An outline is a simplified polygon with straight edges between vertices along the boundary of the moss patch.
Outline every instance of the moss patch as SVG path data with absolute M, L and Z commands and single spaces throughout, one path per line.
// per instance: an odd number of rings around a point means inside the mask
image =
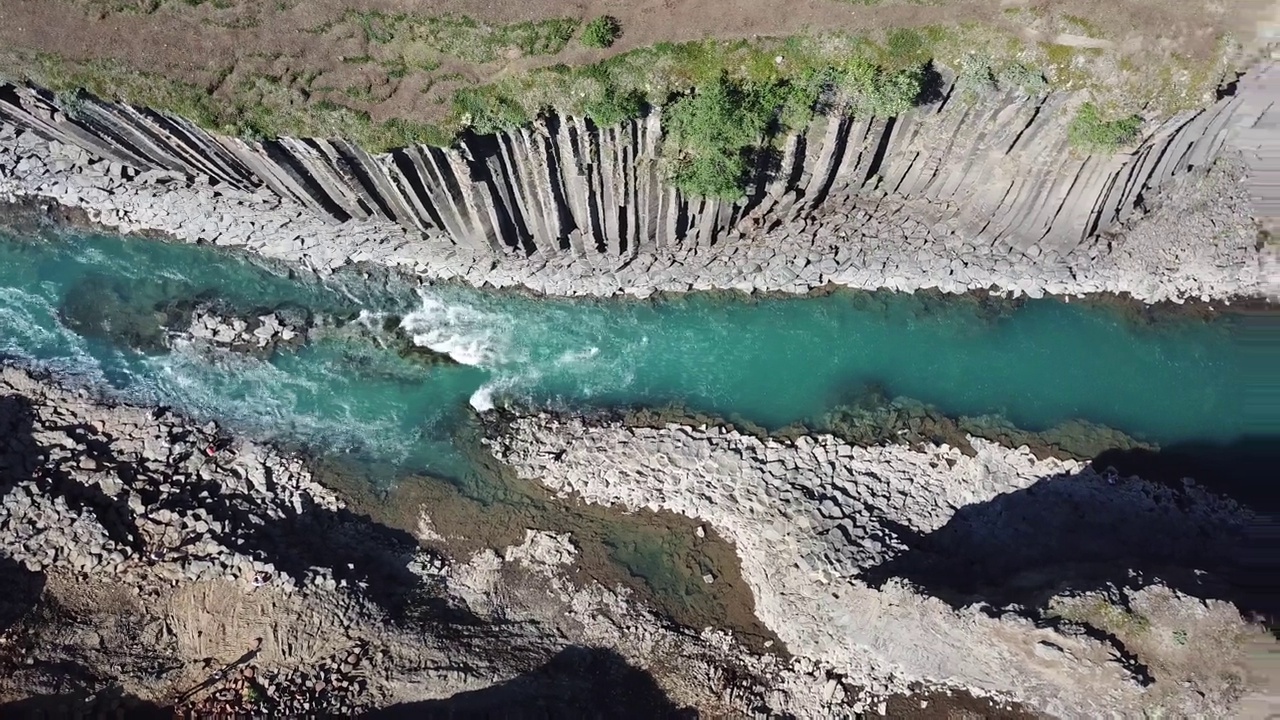
M 1151 625 L 1150 619 L 1141 614 L 1129 610 L 1100 596 L 1092 595 L 1076 598 L 1058 598 L 1053 601 L 1048 612 L 1050 616 L 1093 627 L 1122 639 L 1133 638 L 1149 632 Z

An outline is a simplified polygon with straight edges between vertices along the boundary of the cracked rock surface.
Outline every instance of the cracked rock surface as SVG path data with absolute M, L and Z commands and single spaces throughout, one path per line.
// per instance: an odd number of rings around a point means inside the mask
M 11 367 L 0 368 L 0 575 L 9 591 L 0 606 L 0 707 L 12 712 L 112 712 L 177 707 L 205 713 L 348 714 L 384 709 L 503 713 L 534 706 L 555 715 L 597 708 L 603 691 L 629 698 L 637 717 L 665 716 L 692 707 L 734 715 L 840 716 L 848 711 L 843 694 L 829 690 L 830 667 L 810 659 L 752 654 L 722 631 L 679 629 L 629 599 L 627 591 L 570 580 L 565 571 L 577 558 L 573 537 L 530 528 L 521 544 L 453 558 L 422 548 L 415 537 L 354 514 L 337 495 L 314 482 L 304 460 L 163 410 L 109 403 Z
M 1240 644 L 1248 629 L 1229 593 L 1209 584 L 1196 570 L 1226 572 L 1252 512 L 1189 481 L 1174 487 L 1098 471 L 1074 461 L 1038 460 L 1024 447 L 1014 450 L 971 437 L 972 457 L 953 448 L 855 447 L 829 436 L 800 437 L 793 443 L 758 438 L 711 426 L 630 427 L 614 422 L 539 415 L 515 418 L 494 432 L 493 451 L 523 476 L 589 502 L 632 508 L 665 509 L 707 521 L 736 546 L 761 619 L 796 653 L 830 664 L 855 682 L 891 692 L 913 681 L 948 683 L 1008 697 L 1059 717 L 1126 714 L 1159 705 L 1176 714 L 1222 716 L 1238 697 Z M 1191 680 L 1180 667 L 1193 660 L 1201 664 Z

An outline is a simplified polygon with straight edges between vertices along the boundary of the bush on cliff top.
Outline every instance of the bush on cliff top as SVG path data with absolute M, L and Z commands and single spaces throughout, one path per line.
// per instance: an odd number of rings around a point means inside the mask
M 1086 102 L 1079 110 L 1068 128 L 1069 141 L 1075 148 L 1086 152 L 1105 153 L 1114 152 L 1123 147 L 1130 145 L 1137 140 L 1142 121 L 1141 117 L 1134 115 L 1122 118 L 1109 120 L 1104 118 L 1099 108 L 1093 102 Z
M 853 112 L 864 112 L 882 116 L 899 115 L 915 106 L 921 94 L 924 70 L 918 66 L 895 71 L 886 70 L 862 58 L 855 58 L 842 67 L 811 68 L 791 78 L 766 81 L 735 81 L 724 72 L 713 81 L 670 103 L 664 114 L 665 137 L 673 156 L 671 178 L 676 187 L 689 194 L 734 200 L 742 196 L 763 147 L 781 130 L 799 130 L 809 122 L 820 102 L 842 98 Z
M 863 58 L 853 58 L 841 71 L 838 81 L 839 88 L 847 93 L 853 110 L 884 117 L 899 115 L 915 107 L 922 92 L 924 74 L 922 66 L 914 66 L 895 71 L 888 71 Z
M 638 91 L 621 89 L 611 84 L 606 84 L 601 89 L 597 97 L 584 102 L 583 109 L 586 116 L 592 119 L 598 127 L 610 127 L 638 117 L 644 112 L 645 102 L 643 96 Z
M 777 106 L 768 86 L 734 83 L 722 74 L 713 82 L 677 100 L 668 107 L 664 120 L 666 139 L 676 151 L 673 158 L 672 180 L 680 189 L 692 194 L 731 199 L 741 196 L 756 149 L 760 145 Z
M 585 47 L 602 49 L 612 46 L 621 33 L 621 26 L 617 19 L 610 16 L 601 16 L 587 23 L 582 31 L 581 42 Z

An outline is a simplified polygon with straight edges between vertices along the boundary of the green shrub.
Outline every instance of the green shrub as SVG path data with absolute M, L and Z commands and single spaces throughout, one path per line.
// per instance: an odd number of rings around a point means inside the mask
M 623 90 L 612 84 L 607 84 L 598 99 L 584 103 L 583 112 L 599 127 L 606 127 L 619 124 L 640 116 L 644 109 L 644 98 L 637 90 Z
M 581 41 L 584 46 L 592 48 L 606 48 L 611 46 L 621 34 L 621 26 L 617 19 L 610 16 L 600 16 L 587 23 L 582 34 Z
M 729 199 L 741 198 L 756 149 L 764 137 L 778 105 L 777 86 L 739 85 L 722 75 L 714 81 L 671 104 L 664 115 L 664 134 L 675 152 L 672 180 L 676 186 L 687 193 Z
M 513 99 L 507 96 L 487 91 L 483 88 L 463 88 L 458 90 L 453 99 L 454 111 L 461 119 L 463 125 L 468 126 L 477 134 L 488 134 L 516 128 L 527 123 L 532 119 L 527 111 Z
M 779 123 L 784 127 L 795 130 L 805 127 L 811 122 L 815 112 L 835 80 L 836 74 L 834 68 L 827 67 L 819 69 L 808 68 L 797 77 L 780 86 Z
M 69 90 L 65 90 L 57 92 L 55 98 L 58 105 L 66 116 L 73 120 L 79 120 L 83 118 L 84 112 L 85 93 L 82 89 L 77 88 Z
M 736 200 L 742 197 L 744 185 L 750 172 L 751 165 L 746 152 L 734 152 L 697 155 L 683 159 L 675 166 L 670 178 L 674 185 L 686 193 L 694 195 Z
M 973 100 L 997 91 L 999 89 L 997 81 L 986 59 L 973 55 L 966 55 L 961 61 L 955 84 L 955 91 L 962 99 Z
M 847 63 L 838 80 L 838 84 L 849 96 L 853 111 L 865 112 L 884 117 L 900 115 L 915 107 L 921 94 L 923 86 L 923 68 L 918 66 L 896 71 L 886 71 L 865 58 L 855 58 Z
M 1028 97 L 1039 97 L 1048 91 L 1048 82 L 1041 71 L 1022 63 L 1012 63 L 1001 70 L 997 78 L 997 82 L 1000 88 L 1006 90 L 1017 89 Z
M 1142 122 L 1141 118 L 1135 115 L 1113 120 L 1104 119 L 1098 107 L 1093 102 L 1086 102 L 1079 110 L 1068 128 L 1069 141 L 1075 148 L 1088 152 L 1114 152 L 1120 148 L 1131 144 L 1137 139 Z

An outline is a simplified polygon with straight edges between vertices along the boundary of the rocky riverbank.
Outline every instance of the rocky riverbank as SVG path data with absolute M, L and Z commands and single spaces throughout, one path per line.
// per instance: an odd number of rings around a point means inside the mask
M 168 708 L 265 714 L 350 713 L 374 710 L 510 712 L 512 708 L 541 707 L 554 714 L 595 708 L 602 691 L 633 704 L 636 717 L 666 716 L 685 706 L 741 717 L 756 713 L 819 717 L 848 712 L 841 696 L 854 679 L 830 674 L 825 663 L 749 653 L 722 632 L 676 630 L 611 588 L 568 580 L 577 552 L 572 536 L 529 529 L 522 543 L 496 551 L 482 550 L 456 561 L 421 547 L 418 537 L 371 522 L 313 479 L 305 461 L 160 409 L 115 405 L 12 368 L 0 369 L 0 572 L 9 591 L 0 607 L 0 706 L 16 712 Z
M 126 233 L 161 234 L 184 241 L 243 248 L 326 272 L 352 263 L 371 262 L 402 269 L 430 280 L 461 280 L 476 286 L 519 287 L 551 295 L 633 295 L 715 289 L 799 293 L 829 286 L 910 292 L 929 288 L 951 293 L 984 290 L 1015 296 L 1118 294 L 1149 302 L 1275 296 L 1277 272 L 1273 251 L 1259 245 L 1259 226 L 1252 214 L 1248 163 L 1228 144 L 1213 163 L 1172 177 L 1142 194 L 1141 207 L 1107 233 L 1073 245 L 1069 252 L 982 238 L 946 224 L 927 221 L 940 210 L 922 199 L 870 191 L 824 196 L 821 203 L 802 203 L 804 210 L 754 218 L 717 242 L 661 244 L 617 254 L 508 250 L 500 252 L 373 217 L 340 222 L 262 186 L 254 188 L 173 170 L 135 168 L 9 124 L 0 123 L 0 200 L 34 199 L 84 211 L 90 221 Z
M 887 692 L 913 681 L 944 682 L 1005 695 L 1045 712 L 1065 717 L 1139 713 L 1159 707 L 1176 715 L 1226 716 L 1240 694 L 1237 678 L 1242 639 L 1250 632 L 1224 582 L 1245 528 L 1256 521 L 1250 511 L 1187 482 L 1166 486 L 1063 460 L 1038 460 L 1029 453 L 969 437 L 972 456 L 950 447 L 854 447 L 830 436 L 800 437 L 791 442 L 764 440 L 724 429 L 678 425 L 647 429 L 536 414 L 496 426 L 491 445 L 520 475 L 587 502 L 672 511 L 705 520 L 736 545 L 762 621 L 794 652 L 829 664 Z

